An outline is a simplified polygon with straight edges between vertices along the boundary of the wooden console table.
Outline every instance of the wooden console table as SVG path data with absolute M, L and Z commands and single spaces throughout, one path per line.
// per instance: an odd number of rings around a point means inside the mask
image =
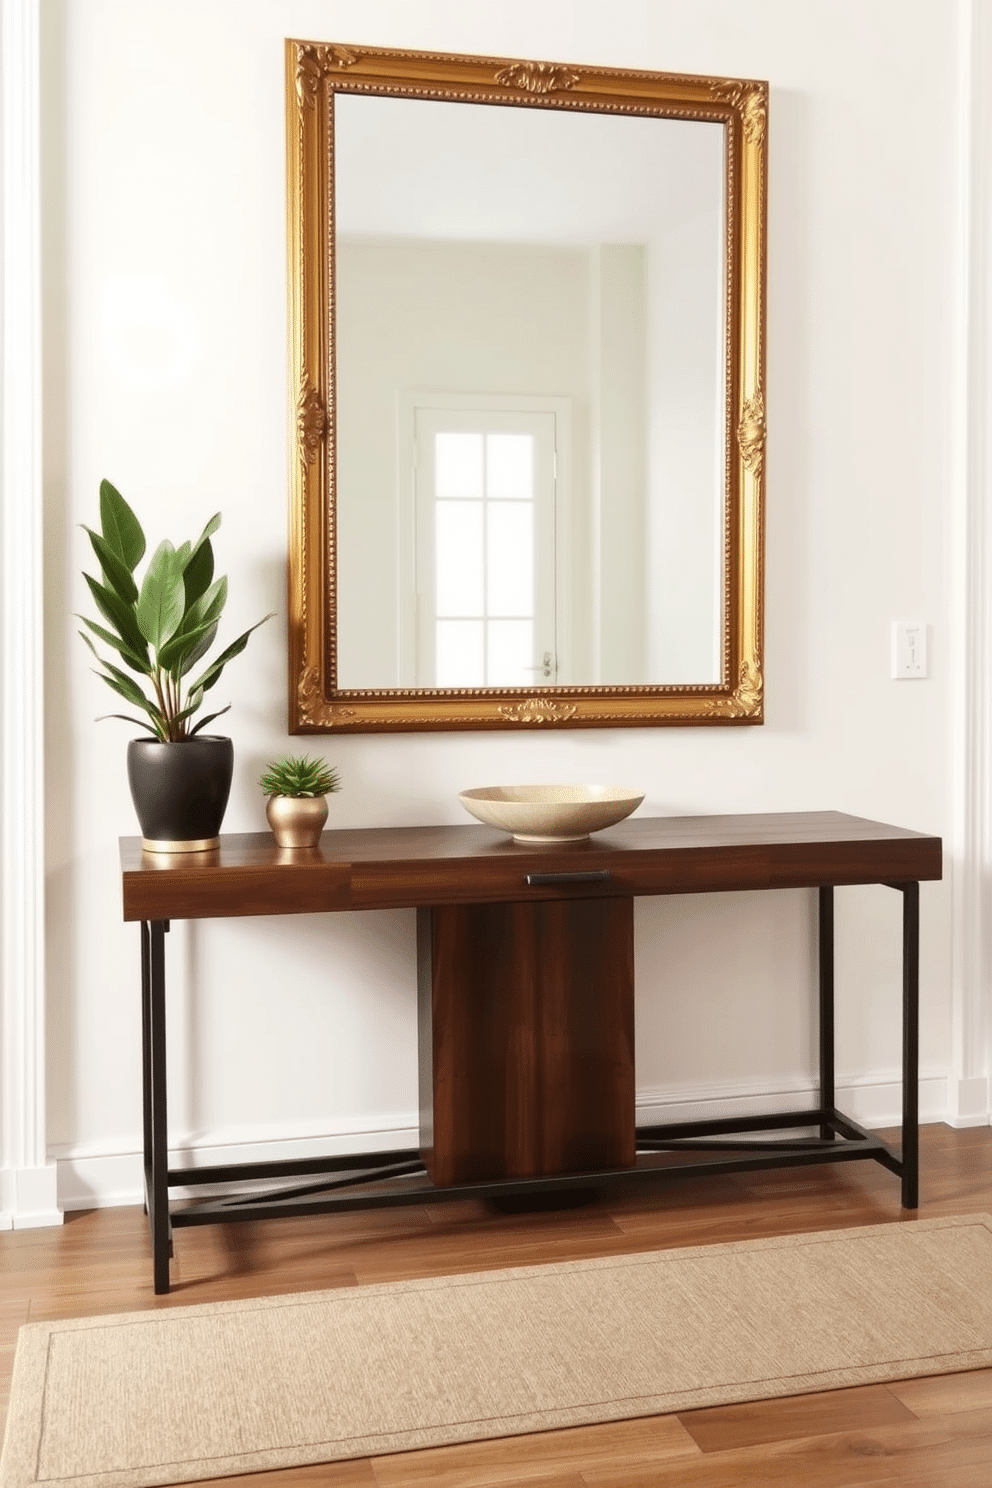
M 326 832 L 314 851 L 280 850 L 269 834 L 225 835 L 218 850 L 177 857 L 143 853 L 139 838 L 121 839 L 124 919 L 141 921 L 144 1168 L 156 1292 L 168 1292 L 173 1229 L 186 1225 L 472 1197 L 487 1197 L 769 1167 L 874 1158 L 901 1178 L 904 1208 L 918 1204 L 918 1036 L 919 882 L 941 877 L 941 839 L 836 812 L 629 820 L 582 843 L 550 847 L 517 844 L 492 829 L 473 825 Z M 420 1148 L 336 1157 L 173 1169 L 167 1161 L 165 939 L 170 920 L 395 908 L 418 909 Z M 634 1127 L 633 898 L 638 895 L 816 887 L 819 901 L 819 1100 L 815 1107 L 765 1117 Z M 834 1082 L 833 893 L 836 886 L 876 883 L 895 888 L 903 897 L 903 1110 L 901 1153 L 836 1110 Z M 286 1178 L 293 1186 L 170 1204 L 169 1189 Z M 756 1139 L 754 1134 L 808 1129 L 814 1134 Z

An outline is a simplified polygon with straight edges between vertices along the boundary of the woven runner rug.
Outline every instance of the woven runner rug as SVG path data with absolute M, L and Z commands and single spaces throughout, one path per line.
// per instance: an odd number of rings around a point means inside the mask
M 972 1215 L 251 1300 L 26 1325 L 19 1333 L 0 1482 L 3 1488 L 59 1483 L 77 1488 L 139 1488 L 636 1417 L 992 1365 L 992 1217 Z

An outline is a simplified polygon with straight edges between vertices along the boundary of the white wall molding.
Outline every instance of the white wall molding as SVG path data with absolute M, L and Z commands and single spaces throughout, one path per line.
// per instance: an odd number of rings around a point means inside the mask
M 274 1161 L 418 1146 L 418 1115 L 411 1111 L 340 1121 L 319 1134 L 300 1128 L 227 1130 L 210 1140 L 178 1138 L 169 1153 L 172 1166 L 201 1166 L 225 1163 Z M 758 1081 L 739 1083 L 713 1082 L 642 1090 L 636 1097 L 637 1124 L 766 1115 L 815 1105 L 817 1092 L 813 1083 L 796 1079 L 772 1089 Z M 51 1148 L 58 1167 L 58 1199 L 65 1210 L 141 1204 L 142 1200 L 142 1157 L 137 1145 L 103 1143 Z M 901 1087 L 899 1071 L 886 1071 L 863 1077 L 838 1078 L 839 1109 L 870 1129 L 898 1126 L 901 1119 Z M 948 1079 L 944 1073 L 927 1073 L 920 1080 L 921 1122 L 948 1121 Z M 204 1197 L 209 1190 L 201 1186 L 185 1195 Z
M 953 1078 L 948 1080 L 947 1123 L 954 1128 L 962 1128 L 974 1126 L 984 1126 L 990 1124 L 990 1082 L 984 1075 L 970 1078 Z
M 39 0 L 2 0 L 0 47 L 2 118 L 2 443 L 3 447 L 0 546 L 2 550 L 2 617 L 0 629 L 2 815 L 0 819 L 0 940 L 2 947 L 0 977 L 0 1229 L 61 1223 L 56 1197 L 56 1168 L 47 1157 L 45 1110 L 45 1020 L 43 775 L 42 470 Z
M 990 506 L 989 420 L 992 415 L 992 324 L 988 261 L 992 198 L 987 177 L 992 159 L 992 110 L 987 93 L 992 81 L 992 19 L 985 4 L 962 0 L 959 8 L 957 197 L 958 233 L 955 373 L 951 390 L 954 462 L 950 584 L 951 602 L 949 654 L 952 668 L 952 825 L 948 847 L 953 899 L 952 946 L 952 1076 L 949 1089 L 949 1118 L 956 1126 L 989 1119 L 992 1018 L 992 963 L 988 898 L 992 875 L 992 846 L 989 817 L 992 792 L 989 667 L 992 662 L 992 560 Z
M 636 1109 L 638 1124 L 755 1117 L 814 1107 L 818 1098 L 818 1088 L 811 1080 L 781 1080 L 774 1086 L 755 1080 L 744 1082 L 709 1082 L 638 1091 Z M 837 1109 L 871 1130 L 901 1125 L 901 1071 L 892 1070 L 857 1076 L 836 1076 Z M 949 1080 L 944 1072 L 924 1072 L 919 1081 L 920 1119 L 923 1124 L 948 1120 Z

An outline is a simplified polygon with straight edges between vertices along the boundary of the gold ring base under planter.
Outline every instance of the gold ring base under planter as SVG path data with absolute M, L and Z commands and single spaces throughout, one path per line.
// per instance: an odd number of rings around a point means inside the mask
M 153 840 L 141 838 L 142 850 L 149 852 L 174 854 L 199 852 L 211 850 L 220 846 L 220 839 L 218 835 L 207 839 L 173 840 Z

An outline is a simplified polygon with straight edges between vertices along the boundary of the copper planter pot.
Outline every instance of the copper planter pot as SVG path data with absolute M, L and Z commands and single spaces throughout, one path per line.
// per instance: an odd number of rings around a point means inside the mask
M 303 797 L 272 796 L 267 800 L 266 815 L 276 840 L 281 848 L 311 848 L 318 845 L 328 814 L 327 802 L 325 796 Z

